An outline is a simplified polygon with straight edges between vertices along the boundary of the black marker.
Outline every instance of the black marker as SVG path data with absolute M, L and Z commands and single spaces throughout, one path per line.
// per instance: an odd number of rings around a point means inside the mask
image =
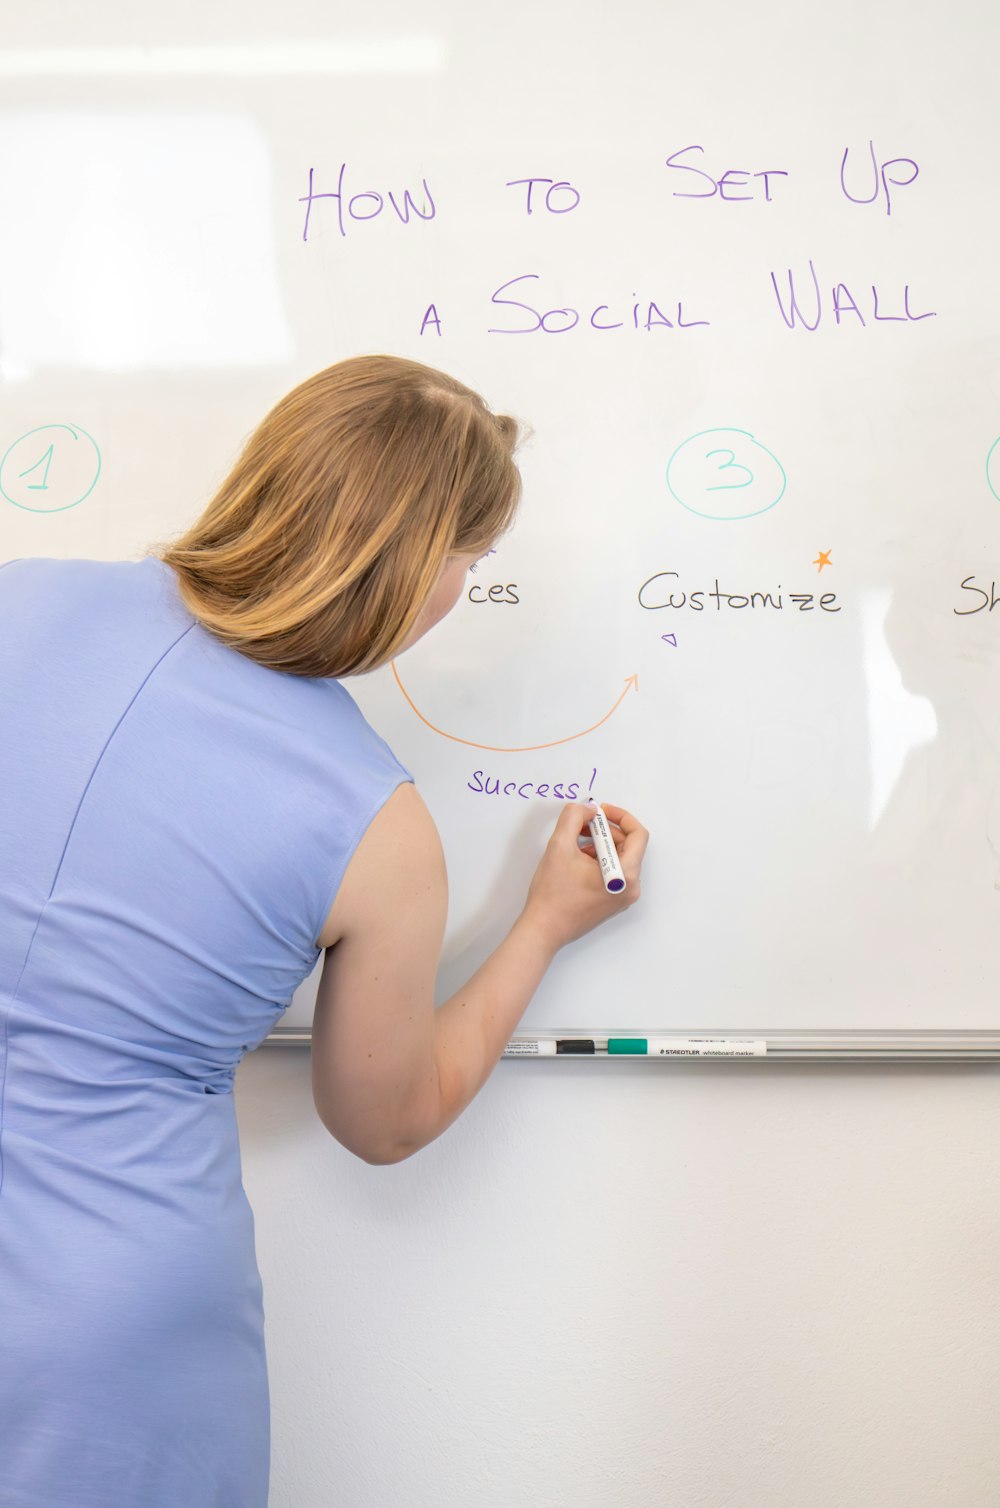
M 507 1057 L 535 1057 L 563 1055 L 592 1055 L 596 1052 L 594 1039 L 578 1039 L 534 1038 L 522 1037 L 510 1040 L 505 1047 L 502 1056 Z

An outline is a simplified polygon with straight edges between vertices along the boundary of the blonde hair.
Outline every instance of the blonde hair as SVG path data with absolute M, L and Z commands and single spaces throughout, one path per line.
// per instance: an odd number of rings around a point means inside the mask
M 399 357 L 367 356 L 342 361 L 305 380 L 278 403 L 251 435 L 240 457 L 198 520 L 175 542 L 154 552 L 175 570 L 183 602 L 204 627 L 227 645 L 271 668 L 303 676 L 341 676 L 366 671 L 390 660 L 409 633 L 449 556 L 485 552 L 512 522 L 522 485 L 512 456 L 519 432 L 514 419 L 493 414 L 479 395 L 435 369 Z

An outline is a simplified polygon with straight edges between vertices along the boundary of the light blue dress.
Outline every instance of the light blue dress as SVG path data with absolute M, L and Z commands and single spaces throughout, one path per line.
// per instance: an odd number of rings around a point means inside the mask
M 350 856 L 376 811 L 407 775 L 338 682 L 276 673 L 222 646 L 186 613 L 171 570 L 151 557 L 138 563 L 24 560 L 0 567 L 0 1504 L 4 1508 L 262 1508 L 268 1499 L 269 1411 L 261 1294 L 251 1212 L 243 1189 L 232 1087 L 236 1065 L 272 1028 L 318 957 L 316 941 Z

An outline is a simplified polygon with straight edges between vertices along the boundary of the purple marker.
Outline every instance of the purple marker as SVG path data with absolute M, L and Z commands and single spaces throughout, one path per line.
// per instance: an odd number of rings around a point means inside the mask
M 595 806 L 596 814 L 588 823 L 595 850 L 595 854 L 600 864 L 602 877 L 607 891 L 614 894 L 622 893 L 626 887 L 626 880 L 619 861 L 617 851 L 605 813 L 599 803 L 591 798 L 587 804 Z

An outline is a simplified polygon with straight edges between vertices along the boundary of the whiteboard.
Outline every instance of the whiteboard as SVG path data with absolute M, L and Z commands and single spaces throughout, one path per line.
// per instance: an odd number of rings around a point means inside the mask
M 525 1018 L 525 1028 L 691 1027 L 984 1028 L 1000 1026 L 995 960 L 1000 900 L 1000 698 L 997 693 L 1000 580 L 1000 347 L 996 301 L 997 14 L 984 0 L 934 7 L 851 0 L 839 6 L 512 3 L 496 16 L 447 0 L 411 7 L 257 3 L 235 14 L 213 7 L 32 6 L 7 19 L 0 123 L 1 554 L 132 558 L 181 530 L 203 505 L 263 413 L 304 376 L 353 353 L 387 350 L 445 368 L 531 427 L 520 454 L 526 494 L 516 527 L 476 569 L 456 612 L 396 665 L 350 684 L 363 709 L 414 773 L 444 838 L 452 889 L 442 996 L 472 972 L 512 919 L 562 798 L 579 790 L 630 807 L 652 831 L 641 904 L 559 957 Z M 308 987 L 292 1009 L 308 1019 Z

